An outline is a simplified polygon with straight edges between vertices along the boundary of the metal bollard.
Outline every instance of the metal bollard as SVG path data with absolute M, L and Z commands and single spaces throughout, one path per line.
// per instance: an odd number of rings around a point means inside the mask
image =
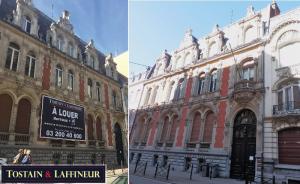
M 190 180 L 192 180 L 193 167 L 193 163 L 192 165 L 190 175 Z
M 145 164 L 143 175 L 145 175 L 147 166 L 147 161 Z
M 170 166 L 171 165 L 170 163 L 168 167 L 166 179 L 168 180 L 169 176 Z
M 158 168 L 158 164 L 157 163 L 155 173 L 154 177 L 156 178 Z

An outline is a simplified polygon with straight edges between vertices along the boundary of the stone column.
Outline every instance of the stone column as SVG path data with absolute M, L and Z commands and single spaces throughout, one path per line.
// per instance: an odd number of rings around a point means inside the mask
M 15 130 L 16 122 L 17 114 L 18 104 L 13 104 L 12 108 L 11 117 L 9 128 L 9 144 L 14 145 L 15 141 Z

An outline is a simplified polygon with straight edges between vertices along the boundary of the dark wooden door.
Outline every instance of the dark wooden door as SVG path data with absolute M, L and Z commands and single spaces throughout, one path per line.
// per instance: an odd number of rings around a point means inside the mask
M 122 132 L 120 127 L 118 123 L 116 123 L 114 128 L 115 136 L 115 143 L 116 147 L 117 161 L 118 165 L 124 164 L 123 165 L 123 166 L 125 165 L 124 154 L 123 145 L 122 136 Z
M 255 173 L 255 164 L 256 142 L 256 119 L 255 115 L 252 111 L 248 110 L 243 110 L 236 116 L 233 129 L 233 141 L 232 145 L 231 164 L 231 178 L 244 179 L 247 175 L 249 179 L 253 180 Z
M 281 164 L 300 165 L 300 128 L 298 127 L 294 127 L 286 129 L 285 129 L 278 132 L 278 145 L 279 159 L 279 163 Z

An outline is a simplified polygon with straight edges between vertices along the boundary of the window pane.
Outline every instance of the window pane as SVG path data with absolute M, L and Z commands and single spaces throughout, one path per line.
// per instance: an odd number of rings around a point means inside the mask
M 30 23 L 27 19 L 27 21 L 26 24 L 27 22 L 26 26 L 26 30 L 24 30 L 28 33 L 30 33 L 31 27 L 31 21 Z
M 30 62 L 30 57 L 27 56 L 26 58 L 25 71 L 25 75 L 29 76 L 29 72 Z
M 249 80 L 253 81 L 254 79 L 254 68 L 249 68 Z
M 249 72 L 248 67 L 247 69 L 243 69 L 243 79 L 245 80 L 249 80 Z
M 5 66 L 6 68 L 10 69 L 11 62 L 12 58 L 12 49 L 10 48 L 8 48 L 7 52 L 7 56 Z
M 294 100 L 294 104 L 295 108 L 299 109 L 300 107 L 300 86 L 298 85 L 299 86 L 294 86 L 293 89 Z
M 15 50 L 13 53 L 14 54 L 13 59 L 13 63 L 12 70 L 14 71 L 18 70 L 17 69 L 18 60 L 19 52 Z
M 35 68 L 35 59 L 32 58 L 31 63 L 30 76 L 30 77 L 34 78 Z

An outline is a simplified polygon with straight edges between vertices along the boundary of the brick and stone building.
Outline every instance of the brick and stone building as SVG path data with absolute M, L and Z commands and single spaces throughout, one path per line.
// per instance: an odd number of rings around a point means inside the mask
M 58 21 L 54 21 L 35 7 L 31 0 L 6 0 L 0 2 L 0 106 L 0 157 L 9 158 L 9 164 L 19 148 L 27 148 L 32 150 L 33 163 L 107 163 L 108 165 L 126 163 L 127 151 L 126 119 L 123 106 L 124 97 L 127 97 L 127 78 L 119 74 L 116 69 L 116 65 L 111 54 L 106 56 L 94 46 L 93 40 L 86 42 L 80 39 L 74 32 L 70 19 L 69 11 L 64 11 Z M 85 141 L 52 140 L 39 137 L 41 116 L 41 99 L 45 95 L 73 104 L 84 106 Z
M 298 59 L 300 24 L 300 8 L 281 14 L 278 5 L 274 1 L 258 12 L 251 5 L 247 10 L 245 17 L 225 27 L 214 26 L 211 32 L 204 37 L 198 39 L 192 35 L 192 31 L 188 30 L 178 48 L 171 53 L 164 51 L 151 69 L 129 79 L 129 100 L 134 96 L 135 106 L 129 106 L 130 118 L 132 125 L 130 136 L 130 151 L 129 156 L 130 162 L 134 163 L 138 160 L 145 161 L 154 166 L 158 163 L 162 166 L 170 164 L 173 169 L 180 171 L 190 170 L 192 163 L 196 169 L 203 163 L 217 164 L 218 176 L 245 179 L 245 172 L 251 178 L 259 176 L 270 177 L 275 174 L 277 182 L 299 180 L 300 170 L 300 108 L 299 71 L 300 63 Z

